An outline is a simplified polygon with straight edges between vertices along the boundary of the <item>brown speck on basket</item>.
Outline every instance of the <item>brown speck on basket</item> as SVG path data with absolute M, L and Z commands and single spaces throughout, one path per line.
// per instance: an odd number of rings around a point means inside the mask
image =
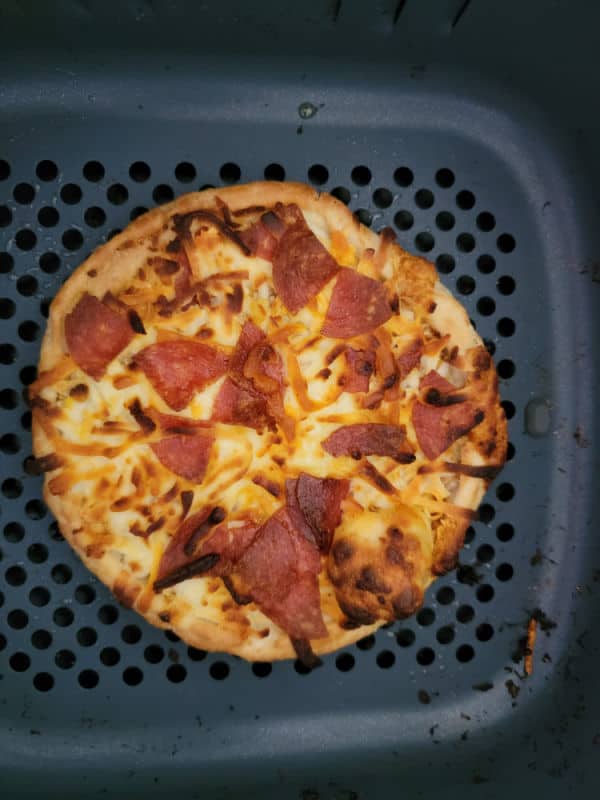
M 524 662 L 524 671 L 526 675 L 531 675 L 533 671 L 533 656 L 537 632 L 537 619 L 533 617 L 529 620 L 528 628 Z

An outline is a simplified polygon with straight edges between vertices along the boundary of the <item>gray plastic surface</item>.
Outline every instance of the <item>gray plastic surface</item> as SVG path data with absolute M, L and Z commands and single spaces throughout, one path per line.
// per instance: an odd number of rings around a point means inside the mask
M 452 28 L 463 3 L 407 3 L 352 4 L 304 3 L 288 9 L 261 4 L 208 3 L 184 14 L 183 3 L 66 3 L 49 4 L 3 3 L 0 106 L 0 523 L 0 780 L 7 797 L 232 797 L 367 798 L 392 797 L 525 796 L 540 788 L 548 798 L 562 798 L 570 788 L 592 798 L 600 788 L 594 757 L 600 753 L 599 641 L 600 551 L 598 536 L 597 390 L 598 334 L 591 317 L 600 293 L 597 212 L 591 191 L 599 170 L 595 110 L 578 104 L 598 88 L 597 56 L 585 49 L 596 15 L 583 3 L 470 3 Z M 39 503 L 41 480 L 31 473 L 27 408 L 21 391 L 33 378 L 48 300 L 82 259 L 139 211 L 171 196 L 230 179 L 259 180 L 276 163 L 290 180 L 322 180 L 325 191 L 343 187 L 374 228 L 395 224 L 402 246 L 439 262 L 448 288 L 459 293 L 500 367 L 514 455 L 493 487 L 461 557 L 462 568 L 431 587 L 421 616 L 392 626 L 306 675 L 289 662 L 255 667 L 237 659 L 187 650 L 122 607 L 80 565 Z M 531 677 L 513 658 L 532 612 L 541 617 Z M 559 72 L 553 53 L 570 46 Z M 100 174 L 83 166 L 92 160 L 104 166 Z

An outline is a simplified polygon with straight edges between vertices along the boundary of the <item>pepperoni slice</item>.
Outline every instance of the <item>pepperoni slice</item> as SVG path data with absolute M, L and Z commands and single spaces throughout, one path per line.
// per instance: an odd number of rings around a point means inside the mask
M 286 484 L 286 492 L 288 511 L 297 529 L 311 541 L 315 542 L 321 552 L 328 554 L 335 529 L 341 523 L 341 503 L 349 491 L 349 481 L 330 478 L 318 478 L 302 472 L 297 479 L 287 479 Z
M 348 268 L 343 268 L 340 272 L 333 290 L 322 331 L 323 335 L 335 338 L 349 338 L 372 331 L 384 323 L 391 317 L 392 313 L 385 287 L 379 282 Z
M 244 323 L 233 354 L 231 357 L 229 368 L 232 373 L 237 373 L 242 374 L 243 368 L 249 354 L 253 347 L 261 342 L 266 338 L 264 333 L 253 321 L 249 320 Z
M 344 390 L 351 393 L 364 392 L 368 392 L 369 388 L 370 379 L 375 370 L 375 365 L 376 357 L 374 351 L 357 350 L 352 348 L 348 348 L 345 353 L 345 357 L 349 368 L 344 376 Z
M 256 256 L 270 261 L 272 258 L 278 243 L 278 238 L 265 223 L 263 219 L 266 215 L 263 215 L 263 217 L 247 229 L 238 233 L 240 237 L 253 256 Z
M 195 392 L 199 390 L 225 373 L 227 368 L 227 358 L 222 353 L 200 342 L 184 339 L 160 342 L 149 346 L 136 355 L 135 360 L 159 394 L 173 410 L 180 411 L 189 403 Z
M 223 383 L 215 399 L 211 418 L 213 421 L 245 426 L 254 428 L 260 432 L 265 428 L 275 431 L 277 427 L 275 421 L 269 410 L 267 398 L 253 388 L 249 381 L 235 380 L 228 376 Z
M 375 455 L 388 456 L 401 463 L 412 463 L 415 459 L 410 443 L 406 439 L 406 431 L 404 425 L 393 425 L 378 423 L 358 423 L 341 427 L 336 430 L 321 443 L 324 450 L 334 456 L 350 456 L 357 460 L 366 455 Z
M 326 637 L 327 633 L 321 611 L 318 575 L 321 566 L 319 552 L 316 546 L 310 542 L 297 530 L 287 508 L 281 508 L 260 529 L 254 539 L 237 564 L 236 572 L 246 593 L 251 596 L 262 611 L 293 638 L 308 639 Z
M 174 473 L 193 482 L 201 482 L 204 476 L 210 456 L 210 452 L 214 441 L 214 434 L 206 432 L 199 432 L 194 435 L 174 435 L 150 444 L 151 448 L 161 464 Z
M 126 316 L 112 309 L 92 295 L 85 293 L 72 311 L 66 316 L 64 325 L 66 342 L 71 355 L 80 368 L 96 380 L 100 380 L 109 364 L 129 343 L 135 334 Z
M 421 339 L 415 339 L 401 354 L 397 360 L 399 375 L 401 381 L 415 368 L 419 365 L 423 351 L 423 343 Z
M 278 205 L 275 211 L 285 224 L 285 230 L 281 236 L 272 256 L 274 288 L 285 306 L 291 313 L 295 313 L 305 306 L 336 274 L 341 268 L 310 229 L 297 205 L 291 204 L 284 206 Z
M 483 421 L 484 413 L 479 409 L 449 382 L 435 371 L 432 370 L 420 380 L 420 390 L 428 389 L 424 403 L 417 400 L 413 405 L 412 420 L 418 443 L 426 457 L 431 460 L 435 459 L 448 449 L 456 440 L 467 434 L 470 430 Z

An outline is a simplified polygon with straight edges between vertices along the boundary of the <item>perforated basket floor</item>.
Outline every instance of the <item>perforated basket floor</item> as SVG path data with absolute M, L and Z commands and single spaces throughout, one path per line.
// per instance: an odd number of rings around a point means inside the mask
M 0 770 L 11 796 L 137 796 L 223 797 L 238 796 L 325 798 L 387 797 L 396 786 L 412 797 L 481 791 L 498 798 L 517 772 L 521 788 L 546 786 L 548 796 L 563 796 L 563 776 L 578 783 L 571 759 L 592 758 L 599 741 L 590 732 L 598 705 L 584 671 L 597 669 L 597 633 L 586 631 L 598 595 L 598 544 L 585 538 L 590 519 L 592 434 L 588 299 L 598 288 L 592 283 L 577 193 L 555 147 L 521 107 L 500 110 L 431 89 L 386 85 L 308 86 L 298 79 L 195 78 L 193 86 L 174 70 L 141 87 L 128 77 L 61 85 L 61 75 L 47 82 L 44 108 L 35 107 L 38 83 L 12 85 L 0 146 L 0 448 L 1 452 L 0 589 L 0 717 L 3 721 Z M 308 671 L 298 663 L 254 664 L 185 647 L 174 635 L 153 629 L 119 603 L 79 564 L 41 500 L 41 479 L 33 473 L 26 388 L 33 380 L 49 302 L 62 282 L 87 255 L 146 209 L 190 190 L 263 178 L 304 180 L 343 199 L 367 226 L 393 225 L 404 248 L 434 260 L 447 286 L 459 295 L 496 360 L 510 433 L 509 461 L 470 528 L 458 571 L 436 582 L 417 617 L 387 627 Z M 532 615 L 539 620 L 533 675 L 523 676 L 523 638 Z

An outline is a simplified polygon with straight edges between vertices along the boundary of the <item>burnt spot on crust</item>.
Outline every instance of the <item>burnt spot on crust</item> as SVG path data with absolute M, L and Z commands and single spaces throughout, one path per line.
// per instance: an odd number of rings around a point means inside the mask
M 185 490 L 181 492 L 181 500 L 182 512 L 181 519 L 184 519 L 187 515 L 191 507 L 194 497 L 194 492 L 190 490 Z
M 219 217 L 215 213 L 205 210 L 199 210 L 181 214 L 175 214 L 173 217 L 173 225 L 180 238 L 191 239 L 191 224 L 194 219 L 197 219 L 212 226 L 217 228 L 221 233 L 238 247 L 244 255 L 248 256 L 252 253 L 249 248 L 236 232 Z
M 399 312 L 400 303 L 399 302 L 399 295 L 396 293 L 391 297 L 390 302 L 390 308 L 393 313 L 396 314 Z
M 346 539 L 341 539 L 334 542 L 331 552 L 334 562 L 338 567 L 352 557 L 354 553 L 354 549 L 351 543 Z
M 379 577 L 376 570 L 370 566 L 368 567 L 363 567 L 360 573 L 360 577 L 355 583 L 356 588 L 362 591 L 366 591 L 373 594 L 389 594 L 392 592 L 392 588 Z
M 392 494 L 396 491 L 394 486 L 390 482 L 383 474 L 376 469 L 376 467 L 369 462 L 366 462 L 362 469 L 362 474 L 381 491 L 386 494 Z
M 234 583 L 233 579 L 229 576 L 223 576 L 222 580 L 225 586 L 229 592 L 233 600 L 239 605 L 246 605 L 253 601 L 249 595 L 245 595 L 237 590 Z
M 56 470 L 64 465 L 64 459 L 56 453 L 48 453 L 50 454 L 33 459 L 32 465 L 30 468 L 32 474 L 38 475 Z
M 88 397 L 89 393 L 89 389 L 87 385 L 82 383 L 79 383 L 72 387 L 69 392 L 69 396 L 74 399 L 80 402 L 84 401 Z
M 133 331 L 138 334 L 142 335 L 146 335 L 146 331 L 142 321 L 139 315 L 134 309 L 130 309 L 127 314 L 129 323 Z
M 318 372 L 316 377 L 326 380 L 331 376 L 331 370 L 327 368 L 323 368 Z
M 151 433 L 156 429 L 156 425 L 154 422 L 142 409 L 139 399 L 135 398 L 127 407 L 132 416 L 141 429 L 146 433 Z
M 360 625 L 367 625 L 372 624 L 377 621 L 377 616 L 368 612 L 363 608 L 357 605 L 354 605 L 338 598 L 338 603 L 342 611 L 348 618 L 351 622 Z
M 162 611 L 164 612 L 159 612 L 158 616 L 161 621 L 165 623 L 169 623 L 171 620 L 171 614 L 167 611 Z
M 312 669 L 321 666 L 322 662 L 313 651 L 309 640 L 305 639 L 298 639 L 289 637 L 298 658 L 307 668 Z
M 178 253 L 180 250 L 182 245 L 179 237 L 176 237 L 170 241 L 166 246 L 166 252 L 171 253 Z
M 401 619 L 410 616 L 418 609 L 422 602 L 422 593 L 418 591 L 412 584 L 408 584 L 392 598 L 392 605 L 395 617 Z
M 233 292 L 226 294 L 226 304 L 228 309 L 231 313 L 236 314 L 240 312 L 242 308 L 244 298 L 242 285 L 236 284 L 233 288 Z
M 491 357 L 485 348 L 479 348 L 473 359 L 473 365 L 475 369 L 481 372 L 484 372 L 489 370 L 492 364 L 492 360 Z

